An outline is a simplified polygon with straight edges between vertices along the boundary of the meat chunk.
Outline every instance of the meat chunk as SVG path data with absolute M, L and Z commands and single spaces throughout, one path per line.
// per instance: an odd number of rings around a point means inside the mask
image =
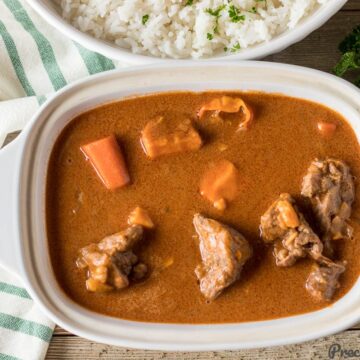
M 305 285 L 307 290 L 316 300 L 321 301 L 327 301 L 331 300 L 336 290 L 340 287 L 339 280 L 340 275 L 345 271 L 346 262 L 337 262 L 327 261 L 320 264 L 321 265 L 316 264 L 308 277 Z
M 316 260 L 322 257 L 323 245 L 319 238 L 311 228 L 300 211 L 296 207 L 294 199 L 288 194 L 284 193 L 275 201 L 261 218 L 261 225 L 260 227 L 262 239 L 267 243 L 275 242 L 274 253 L 277 266 L 292 266 L 298 258 L 302 258 L 309 255 Z
M 200 283 L 200 290 L 207 300 L 213 300 L 220 295 L 223 290 L 239 279 L 243 267 L 245 263 L 252 255 L 252 249 L 246 239 L 239 233 L 235 230 L 217 221 L 206 218 L 199 214 L 195 214 L 193 221 L 194 226 L 200 240 L 200 251 L 202 260 L 202 264 L 198 266 L 195 271 L 197 277 Z
M 125 252 L 132 249 L 143 237 L 143 227 L 138 225 L 133 225 L 122 231 L 106 237 L 99 242 L 98 245 L 99 250 L 108 254 L 112 255 L 116 252 Z
M 319 223 L 323 242 L 330 248 L 329 242 L 352 236 L 352 228 L 346 223 L 351 215 L 351 208 L 355 195 L 354 181 L 349 168 L 343 161 L 332 159 L 326 160 L 316 160 L 312 162 L 306 175 L 303 180 L 301 194 L 305 197 L 309 198 L 316 218 Z
M 89 245 L 81 249 L 77 262 L 77 266 L 82 269 L 87 269 L 87 276 L 86 285 L 88 290 L 92 292 L 103 292 L 115 289 L 122 289 L 129 286 L 129 275 L 138 280 L 145 276 L 147 268 L 145 264 L 139 263 L 138 257 L 133 252 L 133 248 L 143 237 L 143 227 L 135 225 L 123 231 L 106 237 L 98 243 Z
M 181 152 L 192 151 L 198 150 L 202 145 L 202 140 L 199 134 L 192 125 L 190 120 L 187 119 L 176 125 L 171 122 L 166 121 L 163 117 L 158 117 L 158 118 L 147 123 L 141 134 L 141 143 L 146 155 L 152 159 L 165 155 Z

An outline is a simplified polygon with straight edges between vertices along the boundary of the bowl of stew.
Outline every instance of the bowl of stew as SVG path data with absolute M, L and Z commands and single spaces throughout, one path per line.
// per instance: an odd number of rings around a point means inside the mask
M 359 91 L 349 83 L 323 72 L 287 65 L 262 62 L 247 62 L 239 64 L 217 63 L 143 67 L 101 74 L 68 86 L 43 105 L 19 137 L 0 152 L 0 167 L 7 170 L 2 180 L 0 263 L 23 279 L 29 293 L 48 316 L 67 330 L 92 340 L 120 346 L 167 350 L 213 350 L 264 347 L 305 341 L 343 330 L 360 320 L 360 292 L 358 256 L 360 252 L 359 196 L 358 183 L 360 172 L 359 131 Z

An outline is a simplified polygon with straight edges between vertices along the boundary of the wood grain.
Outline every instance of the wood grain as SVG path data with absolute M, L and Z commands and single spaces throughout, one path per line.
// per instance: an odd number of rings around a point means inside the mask
M 351 0 L 343 7 L 342 11 L 353 10 L 360 10 L 360 2 L 357 0 Z
M 268 360 L 309 359 L 315 360 L 328 358 L 329 349 L 332 344 L 339 344 L 344 349 L 360 350 L 360 331 L 349 331 L 315 341 L 307 342 L 302 344 L 270 348 L 251 350 L 233 351 L 209 352 L 183 353 L 150 351 L 125 349 L 96 343 L 80 338 L 71 336 L 59 337 L 54 337 L 47 355 L 47 360 L 74 359 L 124 359 L 133 360 L 137 359 L 150 360 L 170 359 L 185 360 L 200 360 L 235 359 L 239 360 L 264 359 Z M 340 359 L 340 356 L 335 356 L 334 359 Z
M 178 353 L 170 352 L 147 351 L 126 349 L 100 344 L 77 337 L 69 333 L 60 327 L 56 327 L 46 359 L 50 360 L 71 359 L 128 359 L 132 360 L 139 359 L 149 360 L 166 359 L 197 360 L 218 359 L 265 359 L 269 360 L 294 359 L 329 359 L 329 349 L 332 344 L 338 343 L 345 349 L 360 350 L 360 323 L 351 329 L 336 335 L 301 344 L 295 345 L 253 350 L 214 352 Z M 277 54 L 268 57 L 264 60 L 305 66 L 330 72 L 340 56 L 336 46 L 352 28 L 360 23 L 360 0 L 350 0 L 338 14 L 322 27 L 304 40 Z M 19 133 L 11 133 L 6 139 L 5 143 L 12 141 Z M 341 359 L 338 353 L 333 359 Z

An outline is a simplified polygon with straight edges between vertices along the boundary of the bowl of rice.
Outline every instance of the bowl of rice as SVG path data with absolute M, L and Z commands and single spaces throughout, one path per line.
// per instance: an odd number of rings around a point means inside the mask
M 64 34 L 85 47 L 116 60 L 132 64 L 142 64 L 182 59 L 187 60 L 244 60 L 261 58 L 280 51 L 304 38 L 322 25 L 345 4 L 348 0 L 28 0 L 29 4 L 46 20 Z

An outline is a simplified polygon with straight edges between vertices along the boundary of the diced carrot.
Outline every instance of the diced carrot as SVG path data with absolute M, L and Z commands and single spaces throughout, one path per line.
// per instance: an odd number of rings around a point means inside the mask
M 145 153 L 152 159 L 154 159 L 160 156 L 181 152 L 192 151 L 198 150 L 202 145 L 202 140 L 199 134 L 192 125 L 190 120 L 185 120 L 179 124 L 175 124 L 167 121 L 162 117 L 158 117 L 158 118 L 147 123 L 141 134 L 141 143 Z
M 208 103 L 202 106 L 198 113 L 199 118 L 202 118 L 206 111 L 213 111 L 231 113 L 237 113 L 242 109 L 245 116 L 245 120 L 240 123 L 239 128 L 240 130 L 249 128 L 253 119 L 254 115 L 252 109 L 240 98 L 235 98 L 227 96 L 223 96 L 220 98 L 216 98 L 212 100 Z
M 321 122 L 318 122 L 317 126 L 320 133 L 322 135 L 326 137 L 330 137 L 334 135 L 335 131 L 336 131 L 337 125 L 333 123 L 320 121 Z
M 154 228 L 154 224 L 147 211 L 140 207 L 136 207 L 130 214 L 128 218 L 128 221 L 129 225 L 140 225 L 146 228 L 150 229 Z
M 107 137 L 85 145 L 81 146 L 81 150 L 84 154 L 87 160 L 89 160 L 101 180 L 106 187 L 111 190 L 114 190 L 129 184 L 130 178 L 121 149 L 114 135 L 112 135 Z
M 229 161 L 223 160 L 208 169 L 204 175 L 200 183 L 200 194 L 212 203 L 214 207 L 220 210 L 225 210 L 226 206 L 226 201 L 231 202 L 236 197 L 238 190 L 238 184 L 239 180 L 238 171 L 234 165 Z

